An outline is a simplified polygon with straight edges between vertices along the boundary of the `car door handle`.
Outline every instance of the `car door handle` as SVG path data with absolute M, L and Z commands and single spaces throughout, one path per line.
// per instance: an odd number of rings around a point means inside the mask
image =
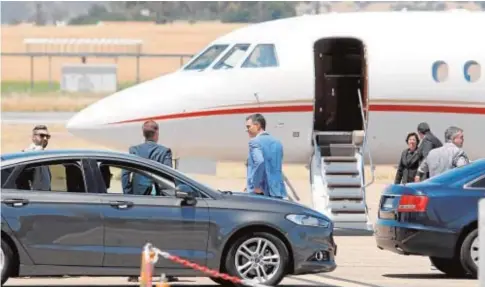
M 30 202 L 26 199 L 12 198 L 7 199 L 3 200 L 4 203 L 11 206 L 16 207 L 21 207 L 29 203 Z
M 133 206 L 133 204 L 132 202 L 124 201 L 110 201 L 109 204 L 113 207 L 120 209 L 125 209 L 129 208 Z

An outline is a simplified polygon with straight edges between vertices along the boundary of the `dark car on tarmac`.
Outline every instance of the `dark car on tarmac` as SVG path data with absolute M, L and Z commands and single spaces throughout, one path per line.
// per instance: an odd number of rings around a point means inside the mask
M 333 224 L 328 217 L 302 205 L 288 201 L 247 194 L 216 190 L 200 183 L 165 165 L 129 154 L 104 151 L 74 150 L 16 152 L 1 156 L 1 260 L 1 277 L 2 285 L 9 277 L 64 276 L 136 276 L 140 274 L 141 250 L 146 243 L 192 262 L 244 279 L 255 279 L 267 285 L 277 285 L 286 275 L 331 272 L 336 268 L 335 260 L 336 248 L 333 238 Z M 153 188 L 143 195 L 125 194 L 121 185 L 120 176 L 122 169 L 154 180 Z M 167 260 L 160 260 L 155 266 L 155 273 L 178 277 L 209 276 Z M 223 279 L 211 278 L 218 283 Z
M 456 168 L 422 182 L 403 185 L 391 185 L 386 188 L 381 196 L 377 220 L 375 228 L 375 236 L 378 248 L 406 255 L 417 255 L 429 257 L 434 266 L 439 270 L 453 277 L 477 277 L 479 247 L 478 242 L 478 205 L 480 200 L 485 197 L 485 159 L 480 159 L 462 167 Z

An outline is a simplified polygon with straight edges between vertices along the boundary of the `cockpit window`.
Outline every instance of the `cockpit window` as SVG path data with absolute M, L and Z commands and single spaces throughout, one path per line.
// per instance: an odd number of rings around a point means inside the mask
M 183 69 L 186 70 L 202 70 L 207 68 L 228 46 L 229 45 L 225 45 L 219 44 L 218 45 L 214 45 L 210 47 L 207 49 L 193 61 L 187 66 Z
M 244 56 L 250 45 L 251 44 L 236 44 L 222 57 L 216 65 L 214 65 L 213 69 L 230 69 L 235 67 L 235 66 L 239 61 Z
M 275 44 L 258 44 L 254 49 L 245 61 L 242 66 L 244 68 L 252 68 L 273 67 L 277 67 L 278 65 L 277 57 L 275 48 Z

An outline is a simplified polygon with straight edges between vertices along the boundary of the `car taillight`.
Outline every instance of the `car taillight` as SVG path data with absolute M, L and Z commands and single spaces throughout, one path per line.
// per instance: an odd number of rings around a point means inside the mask
M 426 211 L 426 208 L 429 200 L 427 196 L 415 195 L 402 195 L 399 202 L 398 207 L 398 212 L 422 212 Z

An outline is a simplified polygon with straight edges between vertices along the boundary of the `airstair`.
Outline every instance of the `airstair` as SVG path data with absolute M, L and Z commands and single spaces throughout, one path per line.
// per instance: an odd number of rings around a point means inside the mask
M 367 140 L 365 131 L 367 124 L 361 107 L 365 130 L 337 132 L 325 132 L 315 131 L 313 135 L 313 141 L 314 153 L 311 160 L 310 168 L 312 192 L 313 208 L 331 218 L 335 226 L 335 235 L 373 235 L 372 226 L 369 220 L 365 198 L 365 188 L 374 182 L 374 170 L 369 149 L 366 146 Z M 372 178 L 370 182 L 365 183 L 364 164 L 364 155 L 367 150 L 371 167 Z M 360 106 L 363 107 L 359 90 Z

